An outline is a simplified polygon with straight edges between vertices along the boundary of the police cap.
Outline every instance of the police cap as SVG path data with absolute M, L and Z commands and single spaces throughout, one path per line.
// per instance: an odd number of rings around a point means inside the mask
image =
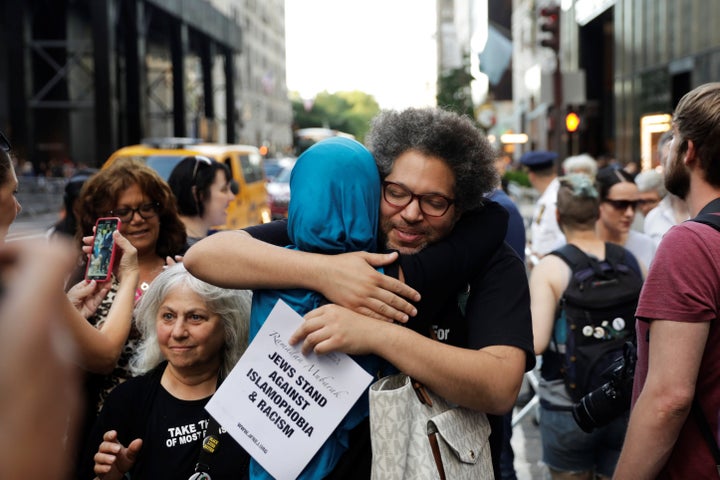
M 542 170 L 553 166 L 554 161 L 556 160 L 558 156 L 555 152 L 549 151 L 531 151 L 523 154 L 520 159 L 520 163 L 532 170 Z

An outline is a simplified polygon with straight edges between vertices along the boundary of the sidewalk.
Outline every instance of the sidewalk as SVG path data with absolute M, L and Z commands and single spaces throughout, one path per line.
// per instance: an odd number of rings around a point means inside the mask
M 511 443 L 515 457 L 514 464 L 516 475 L 518 480 L 535 480 L 548 478 L 546 469 L 542 464 L 541 460 L 542 456 L 542 448 L 539 428 L 537 424 L 536 409 L 531 409 L 513 429 L 513 434 L 511 439 Z M 531 392 L 527 381 L 524 381 L 520 393 L 520 397 Z M 512 415 L 517 415 L 522 407 L 516 406 Z

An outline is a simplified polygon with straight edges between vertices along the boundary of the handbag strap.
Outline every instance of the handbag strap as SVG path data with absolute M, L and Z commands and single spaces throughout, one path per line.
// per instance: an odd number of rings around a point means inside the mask
M 446 476 L 439 446 L 437 438 L 437 432 L 436 430 L 428 434 L 428 437 L 431 448 L 433 455 L 434 460 L 439 474 L 440 480 L 446 480 Z
M 432 431 L 428 431 L 428 438 L 433 456 L 433 458 L 439 474 L 440 480 L 446 480 L 446 476 L 437 437 L 437 429 L 433 427 Z M 432 408 L 433 402 L 425 386 L 420 382 L 410 377 L 410 381 L 413 389 L 419 401 L 423 404 Z
M 423 404 L 429 406 L 427 407 L 432 407 L 433 403 L 432 400 L 425 387 L 422 383 L 410 377 L 411 384 L 416 395 L 419 401 Z
M 693 398 L 692 411 L 696 419 L 700 431 L 710 449 L 714 459 L 719 477 L 720 475 L 720 450 L 709 425 L 696 396 Z

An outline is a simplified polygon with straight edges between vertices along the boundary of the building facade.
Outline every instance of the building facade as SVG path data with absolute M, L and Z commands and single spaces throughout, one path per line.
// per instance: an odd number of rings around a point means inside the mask
M 530 140 L 524 149 L 551 148 L 554 128 L 560 128 L 561 155 L 585 152 L 595 156 L 608 155 L 622 163 L 635 162 L 645 169 L 657 166 L 657 161 L 653 154 L 657 138 L 668 128 L 671 114 L 681 96 L 698 85 L 720 78 L 720 31 L 711 24 L 720 14 L 720 3 L 697 0 L 564 0 L 556 2 L 540 0 L 514 0 L 513 5 L 513 82 L 515 121 L 518 129 L 528 133 Z M 538 45 L 546 33 L 540 30 L 540 9 L 555 4 L 560 5 L 560 44 L 558 57 L 562 81 L 562 104 L 554 105 L 553 74 L 556 63 L 552 51 Z M 562 115 L 572 110 L 580 114 L 581 126 L 578 132 L 569 135 L 563 124 L 557 124 L 553 113 L 559 106 Z
M 284 3 L 276 0 L 249 5 L 250 1 L 239 0 L 0 0 L 0 128 L 9 135 L 18 158 L 31 161 L 39 172 L 58 162 L 98 166 L 119 146 L 137 143 L 147 137 L 191 136 L 213 141 L 232 143 L 268 144 L 283 148 L 291 145 L 291 109 L 285 90 L 284 49 Z M 255 79 L 260 69 L 274 71 L 275 89 L 265 89 Z M 257 35 L 264 40 L 262 54 L 257 54 Z M 261 22 L 250 14 L 261 13 L 260 19 L 271 18 L 273 22 Z M 275 122 L 271 128 L 256 125 L 269 120 Z M 247 105 L 260 111 L 247 113 Z

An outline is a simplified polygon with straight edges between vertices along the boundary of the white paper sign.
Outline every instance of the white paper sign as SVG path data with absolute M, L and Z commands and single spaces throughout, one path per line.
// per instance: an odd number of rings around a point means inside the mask
M 289 346 L 288 339 L 304 320 L 283 301 L 278 301 L 264 324 L 242 357 L 206 406 L 207 411 L 225 428 L 242 447 L 272 475 L 279 480 L 296 478 L 371 382 L 372 377 L 347 355 L 337 352 L 320 356 L 315 354 L 303 355 L 299 346 Z

